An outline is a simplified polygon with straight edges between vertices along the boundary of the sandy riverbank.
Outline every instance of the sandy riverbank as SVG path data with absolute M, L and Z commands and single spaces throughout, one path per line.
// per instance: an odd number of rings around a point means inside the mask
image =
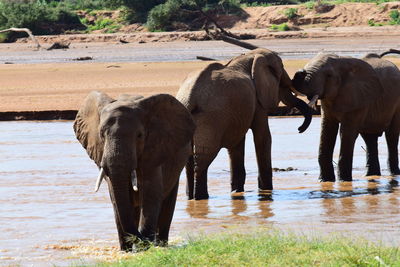
M 61 110 L 77 110 L 86 95 L 93 90 L 99 90 L 107 93 L 114 97 L 122 93 L 129 93 L 147 96 L 159 93 L 166 93 L 175 95 L 181 83 L 189 72 L 203 67 L 209 63 L 198 61 L 170 62 L 141 62 L 117 63 L 88 61 L 84 63 L 61 63 L 41 64 L 0 64 L 0 78 L 1 82 L 0 95 L 0 112 L 15 111 L 38 111 Z M 285 67 L 291 77 L 297 70 L 305 65 L 308 59 L 299 59 L 297 60 L 284 60 Z M 400 66 L 400 58 L 388 58 Z M 36 52 L 25 50 L 26 58 Z M 361 39 L 357 47 L 364 47 Z M 290 46 L 295 47 L 297 42 L 292 42 Z M 190 49 L 191 44 L 185 42 L 188 46 L 186 50 Z M 185 54 L 185 49 L 180 52 Z M 107 50 L 102 52 L 107 55 Z M 56 53 L 63 53 L 62 50 Z M 237 50 L 236 54 L 241 53 Z

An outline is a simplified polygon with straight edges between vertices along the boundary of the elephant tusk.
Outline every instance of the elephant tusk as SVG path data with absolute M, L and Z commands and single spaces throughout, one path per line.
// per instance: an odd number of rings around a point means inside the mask
M 138 191 L 137 179 L 137 175 L 136 170 L 133 170 L 131 176 L 133 189 L 134 191 Z
M 103 179 L 105 175 L 104 169 L 102 168 L 101 167 L 100 172 L 97 179 L 95 187 L 95 192 L 97 192 L 98 191 Z
M 317 110 L 317 103 L 319 96 L 320 95 L 314 95 L 310 102 L 309 101 L 308 106 L 315 110 Z

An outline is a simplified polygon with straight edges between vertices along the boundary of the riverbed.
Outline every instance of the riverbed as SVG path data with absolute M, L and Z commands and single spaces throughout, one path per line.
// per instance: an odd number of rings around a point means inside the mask
M 274 172 L 274 189 L 271 194 L 259 195 L 257 189 L 257 169 L 251 133 L 246 136 L 246 166 L 247 178 L 244 194 L 232 197 L 230 193 L 228 156 L 223 148 L 209 169 L 209 200 L 188 201 L 185 195 L 185 176 L 181 176 L 178 198 L 170 235 L 172 244 L 180 244 L 192 236 L 236 229 L 274 229 L 316 236 L 323 235 L 341 235 L 356 239 L 360 238 L 390 246 L 400 246 L 400 191 L 398 187 L 399 177 L 389 177 L 385 162 L 387 153 L 384 137 L 379 140 L 380 158 L 383 177 L 364 177 L 365 154 L 361 137 L 357 140 L 354 157 L 354 182 L 319 183 L 317 157 L 320 123 L 320 117 L 315 117 L 309 129 L 303 134 L 297 134 L 297 126 L 301 125 L 302 118 L 269 118 L 273 140 L 272 154 L 273 167 L 287 170 Z M 125 255 L 117 252 L 118 242 L 112 207 L 109 199 L 107 185 L 103 184 L 98 193 L 93 192 L 98 170 L 75 138 L 70 121 L 37 122 L 0 122 L 0 233 L 0 265 L 47 266 L 54 264 L 61 266 L 83 263 L 93 263 L 99 260 L 115 260 Z M 337 163 L 338 146 L 334 155 Z

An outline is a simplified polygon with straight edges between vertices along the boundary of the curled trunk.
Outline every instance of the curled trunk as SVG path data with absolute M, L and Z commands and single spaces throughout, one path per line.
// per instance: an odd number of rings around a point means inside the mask
M 308 105 L 303 101 L 294 96 L 292 92 L 292 87 L 291 80 L 285 70 L 284 72 L 281 79 L 280 86 L 280 96 L 279 94 L 280 99 L 283 103 L 289 107 L 296 107 L 301 112 L 304 117 L 304 119 L 303 123 L 298 129 L 299 133 L 301 133 L 305 131 L 309 126 L 311 122 L 312 118 L 312 111 Z

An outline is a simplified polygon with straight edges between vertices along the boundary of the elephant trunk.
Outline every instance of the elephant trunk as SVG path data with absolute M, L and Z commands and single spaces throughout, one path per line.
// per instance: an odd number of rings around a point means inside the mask
M 106 174 L 109 178 L 109 190 L 110 196 L 113 206 L 116 224 L 118 231 L 120 246 L 121 250 L 130 251 L 137 238 L 142 239 L 142 236 L 138 230 L 138 223 L 139 215 L 135 212 L 134 201 L 134 186 L 137 186 L 136 167 L 136 161 L 134 156 L 132 153 L 128 153 L 127 148 L 115 142 L 106 142 L 105 147 L 105 151 L 107 151 L 103 156 L 102 162 L 101 164 Z
M 136 238 L 143 239 L 142 235 L 140 233 L 137 228 L 137 224 L 136 222 L 138 218 L 135 218 L 133 198 L 133 189 L 131 184 L 129 175 L 127 176 L 122 176 L 110 174 L 109 185 L 109 190 L 110 196 L 113 206 L 115 218 L 116 223 L 118 231 L 120 246 L 121 250 L 128 251 L 132 250 L 133 243 L 134 243 Z
M 312 118 L 312 111 L 308 105 L 303 101 L 294 96 L 292 92 L 292 83 L 286 71 L 284 71 L 281 78 L 280 87 L 280 99 L 283 103 L 289 107 L 296 107 L 301 112 L 304 117 L 304 120 L 302 124 L 298 129 L 299 133 L 301 133 L 305 131 L 309 126 L 311 122 Z

